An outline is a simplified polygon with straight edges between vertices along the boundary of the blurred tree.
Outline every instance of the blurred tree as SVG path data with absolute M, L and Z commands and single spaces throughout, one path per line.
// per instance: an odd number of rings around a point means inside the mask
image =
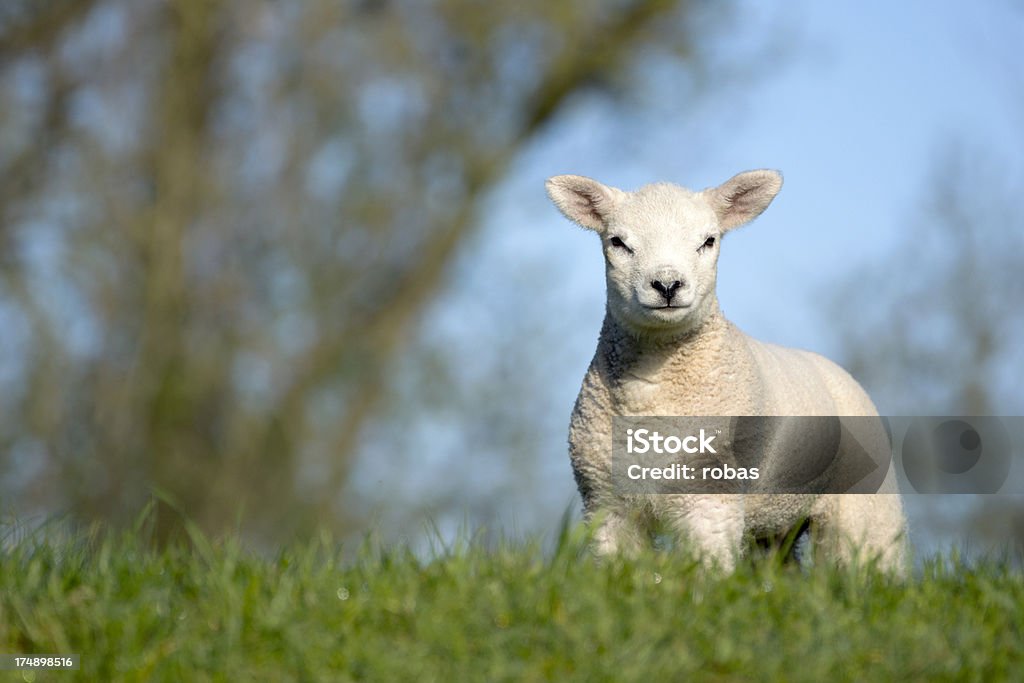
M 986 150 L 957 140 L 944 146 L 934 161 L 919 214 L 884 247 L 886 256 L 839 286 L 831 311 L 858 310 L 858 316 L 833 316 L 834 328 L 846 367 L 863 382 L 884 415 L 1021 415 L 1024 405 L 1018 381 L 1024 373 L 1024 309 L 1019 305 L 1024 296 L 1024 220 L 1016 206 L 1017 171 Z M 974 549 L 1011 542 L 1024 546 L 1024 499 L 1013 497 L 923 496 L 910 499 L 915 525 L 928 542 L 965 536 Z M 1019 491 L 1024 480 L 1010 486 Z
M 865 315 L 842 327 L 839 336 L 849 368 L 871 388 L 882 409 L 890 414 L 950 414 L 973 415 L 1018 414 L 1023 404 L 1006 383 L 1006 366 L 1020 363 L 1016 341 L 1024 330 L 1024 313 L 1017 304 L 1024 295 L 1024 279 L 1020 267 L 1024 259 L 1024 222 L 1014 207 L 1012 175 L 982 151 L 957 144 L 946 147 L 936 159 L 926 185 L 923 209 L 885 248 L 887 257 L 854 275 L 841 289 L 837 301 L 852 302 Z
M 0 488 L 5 506 L 120 521 L 132 517 L 155 487 L 207 529 L 223 528 L 243 510 L 246 531 L 271 537 L 332 519 L 344 530 L 354 524 L 353 510 L 337 497 L 355 461 L 359 436 L 388 399 L 386 377 L 410 340 L 423 310 L 435 298 L 459 248 L 476 229 L 479 204 L 524 146 L 581 91 L 627 92 L 645 58 L 668 59 L 693 72 L 712 38 L 708 16 L 723 16 L 724 6 L 674 0 L 589 0 L 486 3 L 469 0 L 261 2 L 197 0 L 10 0 L 0 13 L 0 322 L 6 331 L 0 358 Z M 159 537 L 175 534 L 175 516 L 163 514 Z

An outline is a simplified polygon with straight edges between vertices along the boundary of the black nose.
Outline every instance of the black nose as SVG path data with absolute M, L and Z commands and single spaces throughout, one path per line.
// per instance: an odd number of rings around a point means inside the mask
M 667 301 L 671 301 L 676 291 L 683 287 L 683 281 L 677 280 L 667 283 L 658 280 L 654 280 L 649 284 L 656 290 L 662 294 Z

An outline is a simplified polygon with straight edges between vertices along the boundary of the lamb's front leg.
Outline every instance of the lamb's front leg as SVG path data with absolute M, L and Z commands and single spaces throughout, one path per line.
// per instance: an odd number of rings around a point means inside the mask
M 636 516 L 622 506 L 610 505 L 603 506 L 591 505 L 585 512 L 586 521 L 593 526 L 593 550 L 599 557 L 619 553 L 634 557 L 647 545 L 649 538 Z
M 727 572 L 732 572 L 741 553 L 744 528 L 744 501 L 742 495 L 730 494 L 680 494 L 665 497 L 662 518 L 682 542 L 692 548 L 707 568 L 716 567 Z

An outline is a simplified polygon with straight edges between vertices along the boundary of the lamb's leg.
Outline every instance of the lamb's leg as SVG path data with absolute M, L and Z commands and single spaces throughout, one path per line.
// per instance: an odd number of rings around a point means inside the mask
M 716 567 L 727 572 L 732 572 L 741 553 L 744 528 L 744 503 L 742 495 L 728 494 L 686 494 L 672 496 L 663 515 L 665 520 L 682 542 L 689 545 L 699 556 L 706 567 Z
M 600 556 L 622 553 L 628 555 L 636 555 L 645 547 L 648 537 L 638 520 L 629 514 L 614 507 L 596 508 L 586 513 L 588 522 L 594 525 L 593 540 L 594 552 Z
M 825 496 L 811 518 L 814 524 L 816 549 L 844 564 L 857 563 L 862 565 L 876 560 L 880 569 L 901 575 L 907 571 L 906 526 L 900 496 L 893 493 L 874 494 L 840 494 Z

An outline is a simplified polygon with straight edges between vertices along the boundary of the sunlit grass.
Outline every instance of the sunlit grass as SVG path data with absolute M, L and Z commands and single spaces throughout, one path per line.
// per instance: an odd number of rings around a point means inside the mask
M 965 567 L 954 559 L 931 562 L 917 577 L 901 581 L 874 572 L 785 565 L 770 558 L 746 562 L 729 578 L 708 575 L 684 555 L 662 552 L 630 560 L 593 562 L 580 529 L 566 529 L 552 551 L 543 551 L 539 542 L 486 548 L 471 542 L 458 543 L 426 559 L 404 548 L 366 543 L 354 559 L 325 535 L 290 546 L 271 558 L 247 552 L 236 538 L 212 541 L 192 530 L 191 545 L 149 550 L 137 529 L 118 535 L 95 532 L 57 538 L 42 532 L 6 544 L 0 555 L 0 653 L 79 653 L 82 667 L 78 672 L 37 672 L 35 680 L 417 680 L 738 680 L 750 677 L 814 681 L 836 680 L 1011 679 L 1024 669 L 1024 577 L 1008 563 L 992 562 Z M 23 673 L 4 672 L 12 680 L 22 680 Z

